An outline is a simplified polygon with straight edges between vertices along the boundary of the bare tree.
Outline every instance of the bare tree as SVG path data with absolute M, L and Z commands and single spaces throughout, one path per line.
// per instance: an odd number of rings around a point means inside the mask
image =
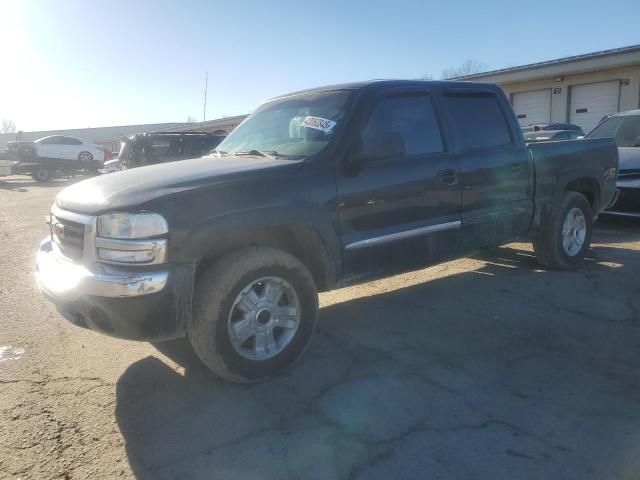
M 444 70 L 441 75 L 441 78 L 446 80 L 453 79 L 470 75 L 483 72 L 487 70 L 487 65 L 476 60 L 472 59 L 468 59 L 457 67 L 449 68 Z
M 189 115 L 187 118 L 186 122 L 189 123 L 197 123 L 198 121 L 196 117 L 192 115 Z
M 2 126 L 0 132 L 3 133 L 15 133 L 17 129 L 15 123 L 12 121 L 8 119 L 2 119 Z

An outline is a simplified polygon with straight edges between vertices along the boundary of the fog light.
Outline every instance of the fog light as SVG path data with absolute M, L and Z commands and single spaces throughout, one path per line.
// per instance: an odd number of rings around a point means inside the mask
M 103 260 L 122 263 L 150 263 L 155 259 L 156 251 L 155 249 L 141 250 L 118 250 L 103 248 L 98 248 L 98 257 Z

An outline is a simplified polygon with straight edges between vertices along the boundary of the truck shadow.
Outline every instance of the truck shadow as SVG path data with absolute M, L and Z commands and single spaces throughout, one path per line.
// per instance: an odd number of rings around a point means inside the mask
M 638 370 L 640 366 L 640 321 L 637 281 L 640 265 L 635 251 L 605 246 L 593 248 L 583 269 L 573 272 L 543 272 L 529 251 L 504 247 L 475 257 L 484 263 L 477 269 L 425 270 L 387 280 L 392 291 L 368 296 L 369 286 L 357 287 L 358 299 L 345 290 L 325 295 L 315 339 L 301 360 L 284 375 L 260 384 L 235 386 L 217 380 L 201 365 L 185 339 L 156 345 L 160 353 L 132 364 L 117 382 L 116 420 L 126 443 L 129 463 L 137 479 L 275 478 L 573 478 L 580 479 L 624 476 L 635 462 L 640 435 Z

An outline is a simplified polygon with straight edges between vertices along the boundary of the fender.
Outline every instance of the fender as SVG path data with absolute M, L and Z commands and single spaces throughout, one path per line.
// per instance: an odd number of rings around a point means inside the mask
M 328 284 L 334 284 L 342 271 L 342 250 L 338 234 L 326 211 L 319 207 L 311 205 L 268 206 L 211 217 L 196 225 L 186 233 L 183 240 L 173 253 L 182 262 L 198 262 L 233 249 L 254 244 L 260 241 L 260 232 L 273 231 L 280 228 L 295 227 L 303 227 L 317 236 L 317 245 L 313 249 L 320 257 L 328 272 Z

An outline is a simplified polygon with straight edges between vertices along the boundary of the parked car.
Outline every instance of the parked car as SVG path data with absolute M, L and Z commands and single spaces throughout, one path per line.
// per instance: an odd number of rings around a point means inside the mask
M 57 195 L 51 211 L 51 234 L 41 244 L 37 257 L 38 285 L 72 323 L 114 336 L 140 340 L 160 340 L 187 335 L 197 354 L 212 371 L 229 381 L 256 381 L 274 375 L 295 361 L 304 351 L 315 328 L 318 308 L 317 292 L 431 264 L 522 238 L 532 239 L 537 259 L 548 268 L 571 269 L 580 265 L 590 244 L 593 220 L 614 196 L 619 152 L 611 139 L 525 144 L 517 120 L 503 91 L 495 85 L 462 82 L 378 81 L 321 88 L 278 97 L 260 106 L 218 146 L 214 154 L 197 159 L 166 163 L 86 180 L 67 188 Z
M 138 134 L 123 139 L 117 161 L 106 162 L 101 173 L 111 173 L 116 171 L 161 163 L 200 157 L 206 154 L 217 146 L 225 137 L 204 132 L 154 132 L 150 133 Z
M 574 130 L 542 130 L 538 131 L 534 131 L 524 132 L 523 135 L 525 142 L 530 143 L 535 142 L 550 141 L 573 140 L 584 137 L 581 132 Z
M 32 142 L 24 141 L 18 141 L 8 142 L 7 147 L 8 154 L 21 160 L 47 159 L 60 160 L 76 161 L 80 162 L 84 165 L 96 165 L 105 162 L 105 148 L 100 145 L 74 137 L 55 135 L 41 138 Z M 106 155 L 108 161 L 109 160 L 110 150 Z
M 640 217 L 640 109 L 620 113 L 610 116 L 588 133 L 585 138 L 613 138 L 618 147 L 620 162 L 617 184 L 619 195 L 614 205 L 603 213 L 614 215 Z
M 541 124 L 530 125 L 521 127 L 523 133 L 531 132 L 548 131 L 574 131 L 579 132 L 580 137 L 581 136 L 585 135 L 581 127 L 577 125 L 569 123 L 559 123 L 555 123 Z

